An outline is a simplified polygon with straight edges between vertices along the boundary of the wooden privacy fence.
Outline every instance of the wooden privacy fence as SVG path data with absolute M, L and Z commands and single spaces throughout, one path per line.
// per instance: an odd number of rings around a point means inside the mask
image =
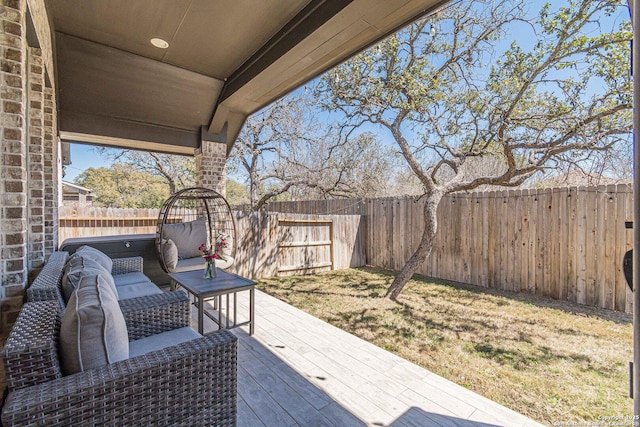
M 234 212 L 238 242 L 236 258 L 239 262 L 231 268 L 234 272 L 254 278 L 298 274 L 306 274 L 365 265 L 364 223 L 359 215 L 330 215 L 324 216 L 291 214 Z M 125 209 L 63 206 L 60 211 L 59 241 L 63 243 L 66 238 L 109 236 L 135 234 L 155 234 L 159 209 Z
M 516 292 L 525 292 L 588 305 L 629 312 L 632 308 L 632 294 L 625 282 L 622 270 L 623 255 L 633 245 L 633 232 L 625 228 L 625 222 L 633 219 L 633 197 L 631 185 L 611 185 L 595 187 L 576 187 L 473 192 L 447 195 L 440 204 L 438 212 L 439 229 L 430 259 L 420 268 L 419 273 L 437 278 Z M 268 209 L 281 212 L 364 215 L 365 221 L 366 263 L 399 271 L 417 246 L 423 229 L 423 202 L 412 198 L 384 199 L 337 200 L 271 203 Z
M 121 208 L 106 208 L 86 206 L 61 206 L 59 212 L 59 239 L 60 243 L 69 238 L 135 234 L 148 234 L 155 233 L 159 209 Z
M 359 215 L 311 215 L 268 213 L 263 212 L 253 213 L 235 212 L 237 231 L 239 242 L 236 258 L 241 261 L 233 267 L 233 272 L 250 277 L 270 277 L 297 274 L 311 274 L 317 272 L 361 266 L 365 265 L 364 223 Z

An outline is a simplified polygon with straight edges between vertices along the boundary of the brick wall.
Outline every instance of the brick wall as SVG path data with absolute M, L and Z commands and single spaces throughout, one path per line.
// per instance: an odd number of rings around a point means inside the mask
M 14 322 L 24 299 L 24 292 L 29 280 L 42 266 L 46 258 L 57 246 L 57 187 L 58 143 L 55 125 L 55 89 L 46 87 L 46 80 L 53 82 L 51 40 L 48 20 L 42 0 L 0 0 L 0 241 L 0 333 L 5 333 Z M 26 27 L 27 3 L 38 34 L 38 39 L 42 38 L 44 48 L 27 46 Z
M 44 156 L 43 160 L 44 172 L 44 249 L 46 259 L 58 246 L 59 211 L 60 157 L 60 147 L 57 127 L 55 98 L 53 88 L 44 87 L 44 118 L 43 127 L 44 135 L 43 146 Z
M 6 331 L 8 325 L 13 323 L 21 306 L 27 277 L 27 171 L 25 115 L 26 117 L 26 79 L 24 78 L 26 70 L 25 17 L 26 4 L 22 1 L 14 0 L 0 0 L 0 97 L 1 105 L 0 114 L 2 165 L 2 174 L 0 178 L 0 201 L 2 232 L 0 237 L 1 251 L 0 273 L 1 279 L 0 296 L 1 300 L 0 307 L 2 330 Z
M 222 143 L 203 140 L 201 148 L 196 151 L 195 162 L 196 160 L 196 185 L 200 187 L 210 188 L 218 192 L 224 196 L 226 195 L 226 180 L 225 176 L 226 160 L 226 144 Z
M 41 49 L 29 47 L 27 59 L 28 77 L 28 117 L 27 154 L 28 188 L 27 194 L 28 206 L 27 216 L 28 220 L 27 268 L 32 276 L 43 266 L 45 258 L 44 247 L 44 154 L 43 150 L 44 132 L 43 126 L 44 118 L 44 74 Z

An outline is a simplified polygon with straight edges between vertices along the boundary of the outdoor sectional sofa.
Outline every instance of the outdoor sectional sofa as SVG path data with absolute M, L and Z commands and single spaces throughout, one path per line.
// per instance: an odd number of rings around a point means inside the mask
M 2 413 L 2 425 L 207 425 L 236 426 L 237 360 L 237 338 L 228 331 L 220 331 L 203 337 L 190 328 L 190 302 L 184 292 L 164 292 L 151 288 L 141 273 L 141 259 L 113 259 L 112 275 L 118 289 L 137 283 L 142 284 L 139 290 L 142 295 L 118 300 L 110 282 L 101 275 L 91 272 L 81 278 L 67 305 L 61 287 L 68 256 L 67 252 L 55 252 L 26 293 L 28 301 L 23 307 L 2 351 L 8 391 Z M 107 342 L 113 338 L 107 334 L 98 338 L 82 333 L 69 337 L 68 326 L 95 317 L 102 319 L 101 330 L 124 330 L 125 354 L 121 351 L 122 345 Z M 105 342 L 106 362 L 88 362 L 85 355 L 101 345 Z M 136 294 L 131 287 L 123 295 Z M 95 315 L 96 304 L 100 307 L 99 316 Z M 94 311 L 82 312 L 87 306 Z M 80 361 L 74 359 L 80 353 Z

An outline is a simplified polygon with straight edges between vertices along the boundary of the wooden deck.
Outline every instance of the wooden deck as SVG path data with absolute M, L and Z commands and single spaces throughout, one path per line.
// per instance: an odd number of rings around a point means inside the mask
M 232 330 L 239 337 L 238 400 L 238 423 L 239 427 L 274 426 L 391 426 L 395 427 L 416 426 L 535 426 L 539 424 L 519 414 L 305 313 L 260 291 L 256 291 L 256 327 L 254 336 L 249 336 L 247 327 Z M 247 313 L 246 304 L 248 299 L 239 298 L 238 313 Z M 205 323 L 205 331 L 215 329 L 212 323 Z

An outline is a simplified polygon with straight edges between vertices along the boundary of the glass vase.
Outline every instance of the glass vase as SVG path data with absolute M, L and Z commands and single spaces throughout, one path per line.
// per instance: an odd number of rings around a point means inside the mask
M 204 278 L 207 279 L 211 279 L 216 277 L 217 271 L 216 273 L 216 268 L 214 260 L 207 260 L 206 263 L 204 273 Z

